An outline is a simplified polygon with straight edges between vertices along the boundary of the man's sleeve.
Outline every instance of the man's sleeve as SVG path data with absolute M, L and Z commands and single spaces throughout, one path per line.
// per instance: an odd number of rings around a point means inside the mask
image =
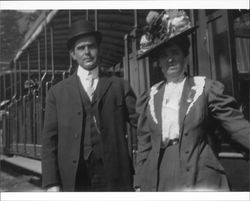
M 136 112 L 136 96 L 132 89 L 127 81 L 124 82 L 125 100 L 126 104 L 127 118 L 128 121 L 133 128 L 135 128 L 137 127 L 137 123 L 138 115 Z
M 135 173 L 134 182 L 134 187 L 140 187 L 141 185 L 141 178 L 144 176 L 142 170 L 144 164 L 148 157 L 149 152 L 152 148 L 150 131 L 148 125 L 148 118 L 147 109 L 148 95 L 147 93 L 143 93 L 139 99 L 138 99 L 136 108 L 137 112 L 139 115 L 137 133 L 138 147 L 136 161 Z
M 49 187 L 53 186 L 60 185 L 60 181 L 58 167 L 57 153 L 58 149 L 57 145 L 58 143 L 57 113 L 56 104 L 56 100 L 51 87 L 48 93 L 46 98 L 46 102 L 45 115 L 43 132 L 42 141 L 42 179 L 43 187 Z

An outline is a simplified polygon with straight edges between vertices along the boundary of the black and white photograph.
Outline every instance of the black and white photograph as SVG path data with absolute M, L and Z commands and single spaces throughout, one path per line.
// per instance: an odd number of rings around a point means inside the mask
M 223 192 L 227 195 L 226 200 L 249 200 L 250 182 L 249 154 L 250 146 L 250 12 L 249 8 L 204 8 L 173 6 L 150 6 L 154 1 L 146 1 L 144 6 L 131 7 L 132 1 L 127 1 L 128 7 L 110 5 L 113 1 L 93 1 L 91 6 L 86 6 L 82 0 L 78 7 L 75 1 L 73 7 L 59 6 L 63 1 L 55 1 L 58 6 L 27 7 L 28 0 L 23 8 L 12 6 L 0 10 L 0 191 L 4 201 L 19 200 L 12 197 L 21 193 L 29 193 L 23 200 L 32 199 L 44 200 L 38 195 L 46 195 L 46 200 L 91 200 L 111 201 L 116 200 L 177 200 L 172 195 L 183 195 L 178 200 L 210 200 L 212 195 L 223 201 Z M 93 3 L 106 4 L 103 8 L 99 5 L 94 8 Z M 240 196 L 230 198 L 231 193 Z M 190 192 L 194 199 L 188 197 Z

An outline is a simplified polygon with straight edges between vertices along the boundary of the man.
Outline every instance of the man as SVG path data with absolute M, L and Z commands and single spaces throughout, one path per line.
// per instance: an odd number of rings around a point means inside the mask
M 49 191 L 128 191 L 132 190 L 132 179 L 133 171 L 132 162 L 130 159 L 125 135 L 126 131 L 126 122 L 128 122 L 134 127 L 136 127 L 137 117 L 135 110 L 136 97 L 127 83 L 122 78 L 101 76 L 99 69 L 99 49 L 102 37 L 101 33 L 95 30 L 93 26 L 88 22 L 83 20 L 77 20 L 71 27 L 67 44 L 68 48 L 73 59 L 78 63 L 78 67 L 75 73 L 67 79 L 52 87 L 49 91 L 47 97 L 43 135 L 43 154 L 42 158 L 43 184 Z

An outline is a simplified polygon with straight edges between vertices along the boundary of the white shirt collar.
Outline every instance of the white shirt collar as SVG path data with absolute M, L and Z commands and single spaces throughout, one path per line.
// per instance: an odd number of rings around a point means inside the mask
M 90 75 L 93 79 L 98 78 L 99 71 L 99 67 L 98 66 L 92 70 L 90 71 L 87 70 L 80 66 L 78 66 L 77 75 L 81 78 L 86 79 L 90 77 Z

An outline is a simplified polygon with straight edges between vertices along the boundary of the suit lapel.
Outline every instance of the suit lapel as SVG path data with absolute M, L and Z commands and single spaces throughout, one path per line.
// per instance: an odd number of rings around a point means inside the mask
M 77 72 L 76 74 L 77 70 L 73 75 L 69 77 L 67 81 L 67 85 L 65 85 L 69 87 L 69 90 L 68 90 L 70 94 L 71 98 L 71 100 L 75 102 L 75 107 L 82 108 L 81 105 L 81 99 L 78 81 Z M 67 90 L 66 88 L 65 90 Z
M 111 79 L 108 77 L 100 77 L 99 80 L 95 95 L 94 95 L 92 103 L 93 104 L 97 101 L 98 106 L 99 108 L 99 103 L 100 105 L 102 99 L 108 90 L 112 83 Z

